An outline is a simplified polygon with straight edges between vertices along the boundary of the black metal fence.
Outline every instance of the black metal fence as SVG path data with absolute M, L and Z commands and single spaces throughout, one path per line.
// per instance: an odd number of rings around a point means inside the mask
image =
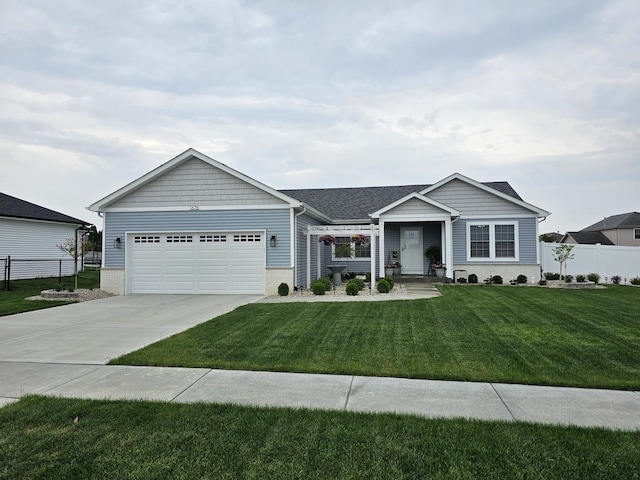
M 9 256 L 0 260 L 0 264 L 3 268 L 3 282 L 0 288 L 2 290 L 11 290 L 11 281 L 22 279 L 50 278 L 62 283 L 62 277 L 69 276 L 74 274 L 74 260 L 70 258 L 66 259 L 34 259 L 12 258 Z M 78 271 L 82 270 L 81 266 L 79 261 Z

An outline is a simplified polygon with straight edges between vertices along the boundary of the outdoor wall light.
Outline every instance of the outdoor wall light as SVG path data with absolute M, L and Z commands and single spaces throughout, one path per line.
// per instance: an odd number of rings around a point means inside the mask
M 276 235 L 272 235 L 270 238 L 270 245 L 271 247 L 275 247 L 276 245 Z
M 119 249 L 121 248 L 122 244 L 122 242 L 121 237 L 116 237 L 114 240 L 114 248 Z

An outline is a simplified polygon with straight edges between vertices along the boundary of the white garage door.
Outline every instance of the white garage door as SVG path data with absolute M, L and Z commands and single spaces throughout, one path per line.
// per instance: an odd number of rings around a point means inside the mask
M 265 256 L 265 232 L 214 232 L 192 233 L 177 232 L 164 234 L 129 234 L 127 240 L 129 293 L 206 294 L 264 294 Z

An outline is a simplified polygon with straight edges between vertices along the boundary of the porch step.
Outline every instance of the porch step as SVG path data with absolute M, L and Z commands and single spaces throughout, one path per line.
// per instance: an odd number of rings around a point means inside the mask
M 432 282 L 418 281 L 412 281 L 406 282 L 402 280 L 399 282 L 402 283 L 405 289 L 407 294 L 420 296 L 427 298 L 431 297 L 440 296 L 441 294 Z

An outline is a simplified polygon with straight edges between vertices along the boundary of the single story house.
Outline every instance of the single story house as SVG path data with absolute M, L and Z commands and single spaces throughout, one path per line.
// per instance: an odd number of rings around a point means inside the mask
M 560 243 L 587 244 L 595 244 L 623 246 L 640 246 L 640 213 L 636 212 L 629 212 L 608 217 L 585 228 L 578 232 L 567 232 Z
M 57 245 L 64 244 L 67 239 L 75 238 L 77 229 L 85 229 L 90 223 L 17 198 L 0 192 L 0 260 L 10 256 L 16 262 L 12 262 L 11 273 L 11 279 L 26 278 L 33 278 L 39 276 L 57 275 L 59 271 L 59 263 L 43 262 L 24 262 L 32 259 L 51 260 L 66 258 Z M 64 268 L 63 274 L 69 274 L 73 272 L 73 262 L 66 262 Z M 66 259 L 71 260 L 67 255 Z
M 481 183 L 456 173 L 433 184 L 352 188 L 276 190 L 193 149 L 188 150 L 88 207 L 104 218 L 101 288 L 117 294 L 146 293 L 231 293 L 274 294 L 281 282 L 304 288 L 317 278 L 328 274 L 327 265 L 342 264 L 351 272 L 373 272 L 373 278 L 384 276 L 384 266 L 392 261 L 400 264 L 402 275 L 430 275 L 433 266 L 424 251 L 432 245 L 438 245 L 448 278 L 475 273 L 482 280 L 491 275 L 501 275 L 507 280 L 522 274 L 536 282 L 540 276 L 538 225 L 550 213 L 522 200 L 507 182 Z

